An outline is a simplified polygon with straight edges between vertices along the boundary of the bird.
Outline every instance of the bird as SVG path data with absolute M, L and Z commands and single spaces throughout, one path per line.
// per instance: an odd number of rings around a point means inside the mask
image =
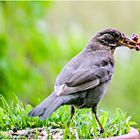
M 91 108 L 92 113 L 95 115 L 95 118 L 100 128 L 100 132 L 103 133 L 104 129 L 99 120 L 97 113 L 97 106 L 100 101 L 107 91 L 109 85 L 113 75 L 115 62 L 114 57 L 114 52 L 116 48 L 121 47 L 127 47 L 131 49 L 136 45 L 135 41 L 129 38 L 122 32 L 117 29 L 111 28 L 106 28 L 96 33 L 91 39 L 85 48 L 80 52 L 66 64 L 58 75 L 55 82 L 54 86 L 54 90 L 51 95 L 38 105 L 34 109 L 27 114 L 32 117 L 37 116 L 41 119 L 49 118 L 51 114 L 57 110 L 60 106 L 65 105 L 70 105 L 71 107 L 70 113 L 71 115 L 69 119 L 68 124 L 69 125 L 72 118 L 75 112 L 75 108 L 81 109 L 84 108 Z

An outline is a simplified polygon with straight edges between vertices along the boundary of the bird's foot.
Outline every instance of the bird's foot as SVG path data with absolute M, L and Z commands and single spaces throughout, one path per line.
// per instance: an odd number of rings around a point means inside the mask
M 104 133 L 104 129 L 103 128 L 99 128 L 101 129 L 98 129 L 99 136 Z
M 104 129 L 102 128 L 100 128 L 99 133 L 102 134 L 104 133 Z

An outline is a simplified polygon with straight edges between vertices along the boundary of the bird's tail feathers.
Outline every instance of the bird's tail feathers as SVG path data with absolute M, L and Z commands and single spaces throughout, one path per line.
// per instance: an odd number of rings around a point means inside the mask
M 30 112 L 29 113 L 28 115 L 33 117 L 35 116 L 39 116 L 41 120 L 42 119 L 48 118 L 55 110 L 56 110 L 63 104 L 63 100 L 55 94 L 54 93 L 52 94 L 40 104 L 37 106 Z

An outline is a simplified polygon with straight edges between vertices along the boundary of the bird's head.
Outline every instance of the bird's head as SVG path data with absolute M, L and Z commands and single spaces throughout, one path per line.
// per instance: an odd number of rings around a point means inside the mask
M 103 46 L 104 46 L 108 49 L 115 49 L 117 47 L 121 46 L 125 46 L 129 48 L 133 48 L 136 44 L 137 43 L 133 40 L 129 38 L 122 32 L 121 32 L 118 30 L 110 28 L 109 28 L 107 29 L 106 29 L 97 33 L 94 38 L 98 44 L 98 45 Z

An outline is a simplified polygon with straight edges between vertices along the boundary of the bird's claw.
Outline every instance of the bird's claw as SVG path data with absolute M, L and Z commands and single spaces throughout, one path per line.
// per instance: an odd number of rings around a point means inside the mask
M 101 129 L 98 129 L 99 136 L 104 133 L 104 129 L 103 128 L 99 128 Z
M 103 134 L 104 133 L 104 129 L 102 127 L 99 131 L 100 134 Z

